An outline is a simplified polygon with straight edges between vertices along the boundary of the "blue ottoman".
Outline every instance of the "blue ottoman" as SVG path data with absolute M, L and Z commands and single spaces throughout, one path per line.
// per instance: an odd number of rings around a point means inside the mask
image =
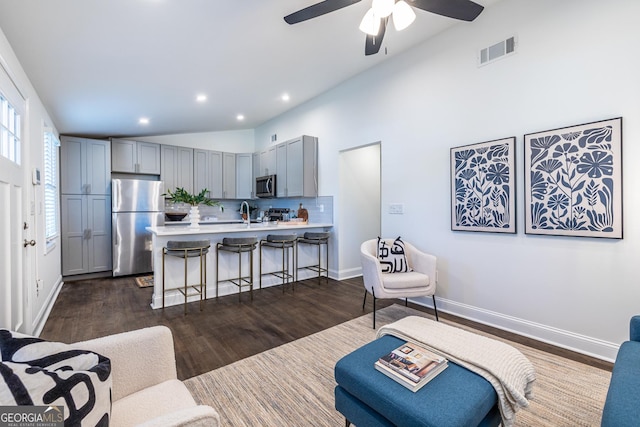
M 335 408 L 346 417 L 347 425 L 353 423 L 358 427 L 396 426 L 417 427 L 472 427 L 476 426 L 489 427 L 496 427 L 501 423 L 501 419 L 497 403 L 497 395 L 491 384 L 480 376 L 451 362 L 445 370 L 418 391 L 414 393 L 375 369 L 374 362 L 381 356 L 402 345 L 405 341 L 389 335 L 385 335 L 345 356 L 335 366 L 335 379 L 338 384 L 335 389 Z

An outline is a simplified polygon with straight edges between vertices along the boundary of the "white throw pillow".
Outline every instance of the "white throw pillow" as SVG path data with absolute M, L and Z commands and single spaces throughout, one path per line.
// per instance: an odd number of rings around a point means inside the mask
M 33 405 L 64 406 L 65 425 L 82 426 L 108 426 L 111 414 L 111 393 L 112 383 L 110 359 L 90 351 L 74 349 L 66 344 L 46 341 L 0 328 L 0 406 Z
M 405 246 L 400 237 L 398 237 L 391 246 L 382 238 L 378 237 L 377 256 L 379 260 L 381 267 L 383 273 L 391 273 L 406 272 L 410 271 L 405 254 Z

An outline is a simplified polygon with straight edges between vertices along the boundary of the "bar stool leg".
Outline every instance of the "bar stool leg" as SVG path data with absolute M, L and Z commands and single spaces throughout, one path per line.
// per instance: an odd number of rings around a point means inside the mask
M 241 261 L 242 256 L 242 252 L 240 250 L 238 253 L 238 271 L 239 269 L 238 277 L 239 277 L 238 281 L 240 285 L 239 287 L 238 285 L 239 291 L 239 302 L 241 302 L 242 276 L 241 271 L 242 273 L 242 259 Z
M 162 259 L 162 308 L 164 311 L 165 305 L 165 253 L 163 248 Z
M 284 295 L 285 291 L 285 278 L 289 277 L 285 275 L 288 273 L 288 268 L 285 274 L 285 246 L 286 245 L 282 244 L 282 292 Z
M 187 312 L 187 295 L 188 289 L 187 274 L 188 262 L 188 258 L 185 252 L 184 263 L 184 294 L 185 292 L 184 299 L 185 299 L 184 304 L 184 313 L 186 316 Z
M 322 244 L 318 243 L 318 281 L 320 281 L 321 275 L 321 245 Z
M 249 255 L 250 253 L 250 260 L 249 264 L 250 274 L 250 300 L 253 301 L 253 283 L 254 279 L 253 268 L 253 250 L 250 250 Z
M 327 285 L 329 282 L 329 256 L 328 243 L 328 239 L 325 244 L 326 252 L 326 279 Z
M 259 289 L 262 289 L 262 241 L 260 241 L 259 248 Z

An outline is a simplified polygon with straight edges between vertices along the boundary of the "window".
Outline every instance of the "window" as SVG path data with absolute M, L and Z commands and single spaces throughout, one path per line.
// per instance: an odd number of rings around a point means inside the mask
M 53 241 L 59 235 L 58 220 L 58 211 L 59 213 L 58 200 L 59 200 L 57 179 L 58 173 L 58 149 L 60 143 L 57 137 L 50 129 L 46 129 L 44 133 L 44 205 L 45 227 L 45 234 L 47 245 Z
M 19 165 L 21 163 L 20 152 L 20 116 L 13 106 L 9 103 L 7 99 L 0 94 L 0 155 Z

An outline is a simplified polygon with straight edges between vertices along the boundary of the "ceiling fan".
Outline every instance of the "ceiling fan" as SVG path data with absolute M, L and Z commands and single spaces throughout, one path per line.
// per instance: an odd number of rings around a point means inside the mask
M 467 21 L 472 21 L 483 11 L 484 7 L 470 0 L 373 0 L 372 8 L 365 15 L 360 25 L 360 29 L 367 34 L 365 44 L 365 55 L 372 55 L 378 53 L 385 33 L 389 18 L 393 15 L 393 22 L 398 31 L 407 27 L 416 18 L 411 6 L 423 10 L 451 18 Z M 288 24 L 294 24 L 321 16 L 359 2 L 362 0 L 325 0 L 283 17 Z

